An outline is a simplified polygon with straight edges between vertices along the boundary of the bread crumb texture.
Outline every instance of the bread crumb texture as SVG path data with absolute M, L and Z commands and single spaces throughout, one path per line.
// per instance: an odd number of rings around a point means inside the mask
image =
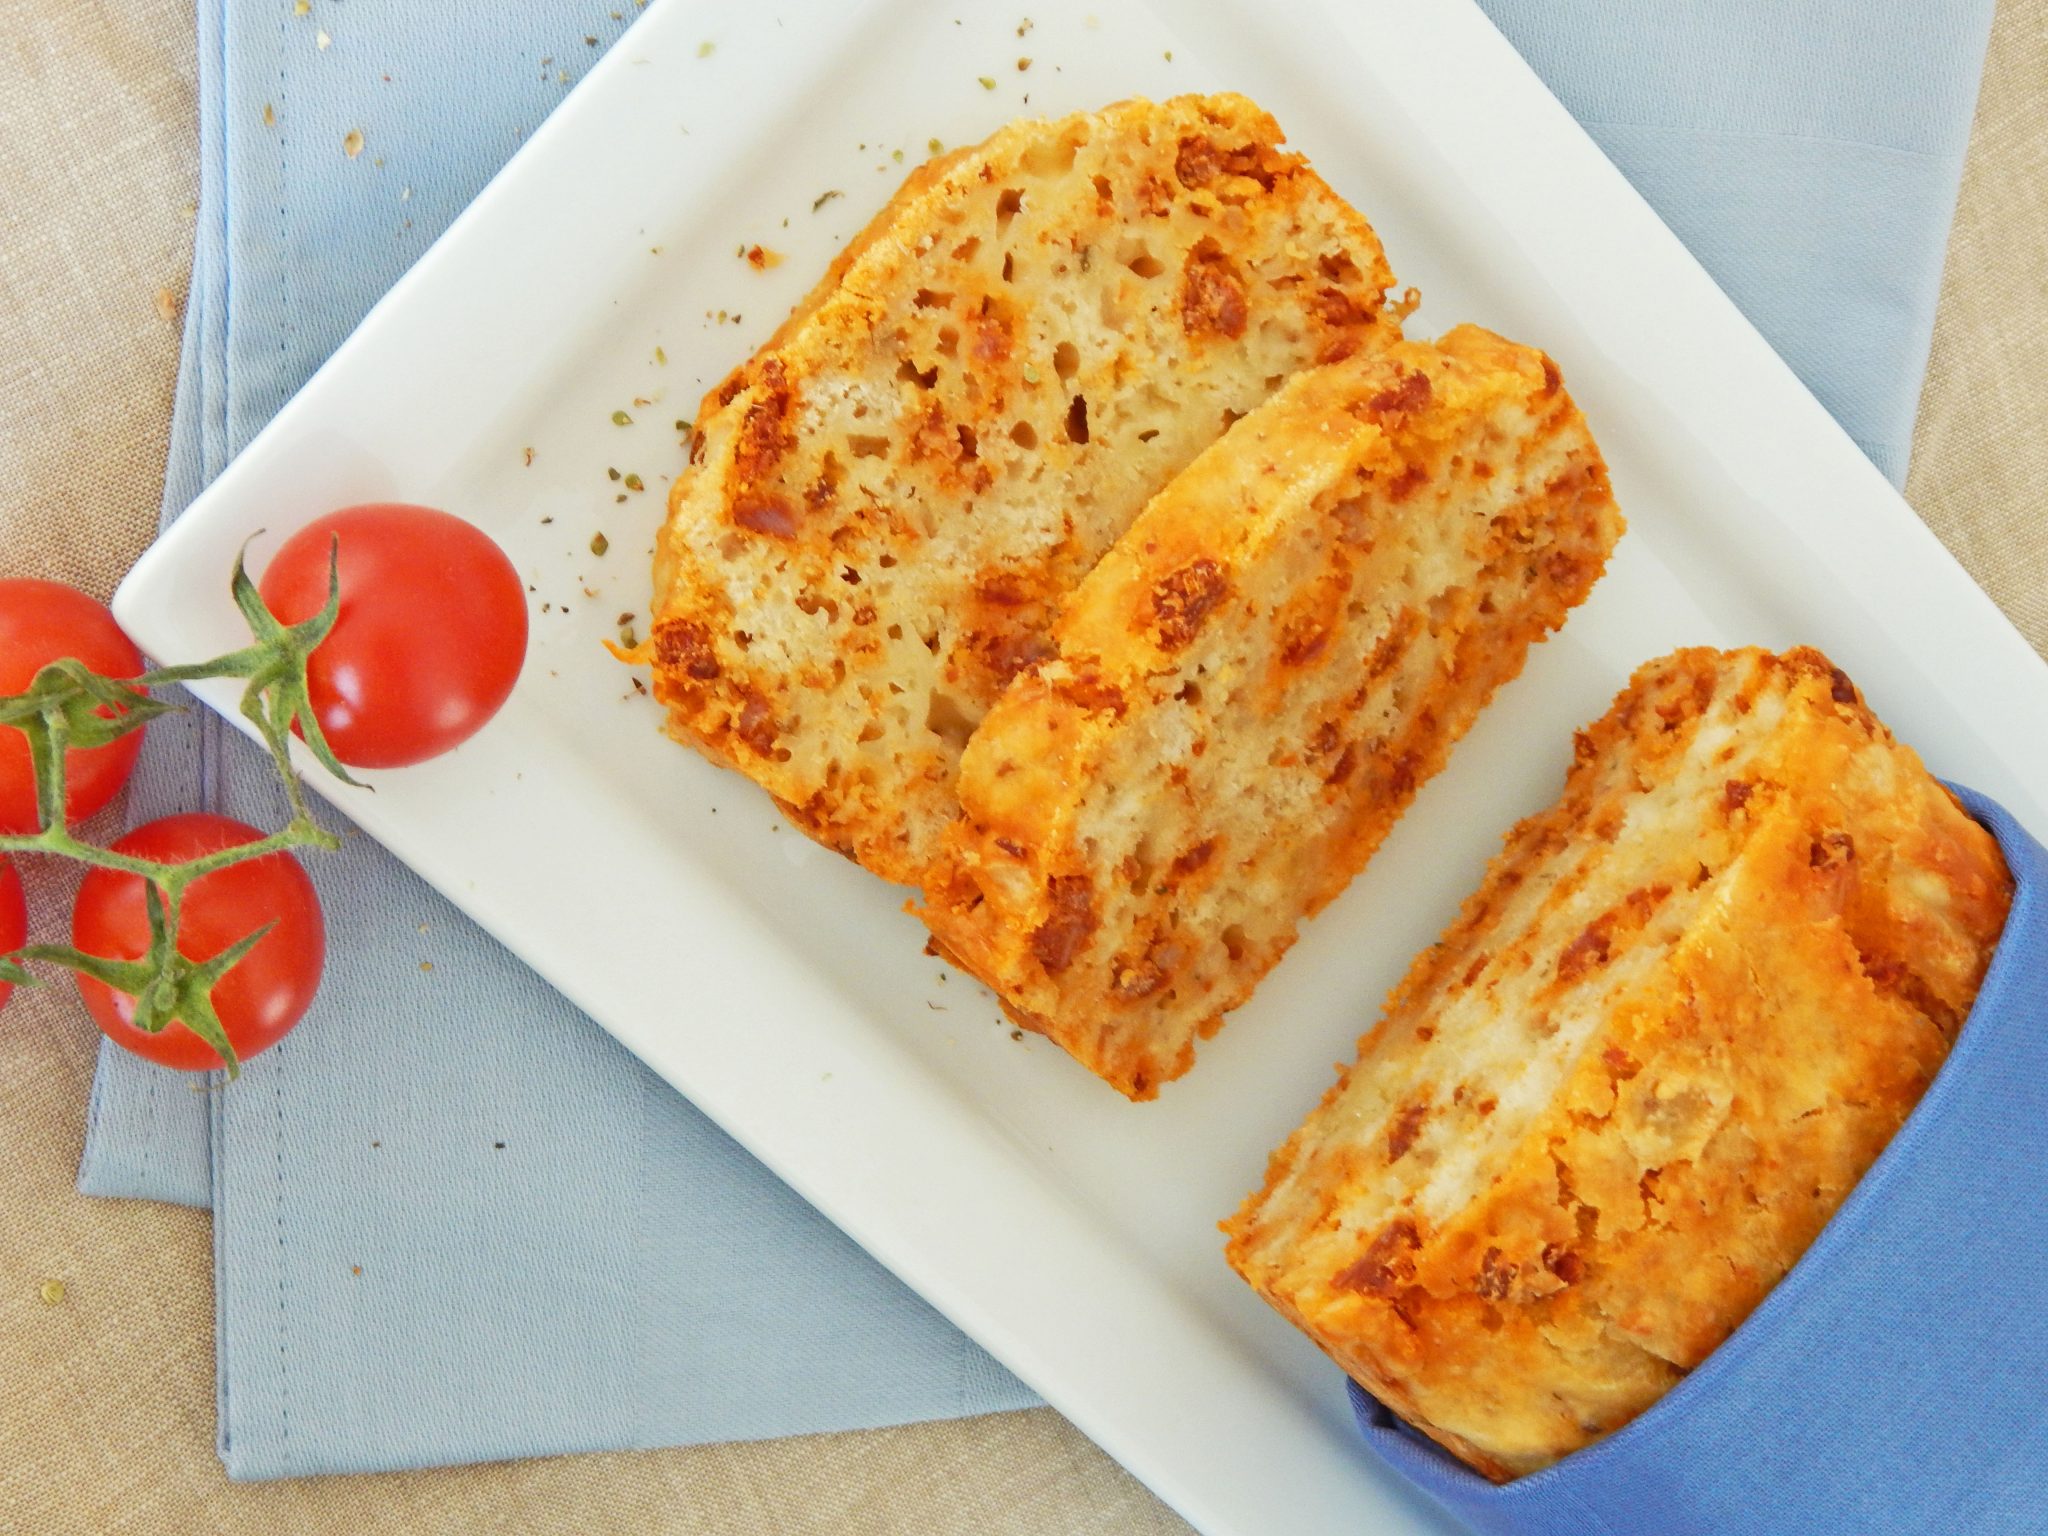
M 967 746 L 960 782 L 963 816 L 944 836 L 922 914 L 945 951 L 996 989 L 1017 1021 L 1043 1032 L 1127 1095 L 1145 1099 L 1191 1066 L 1197 1040 L 1213 1032 L 1293 943 L 1299 923 L 1341 892 L 1498 686 L 1520 672 L 1526 652 L 1586 596 L 1622 528 L 1599 452 L 1547 356 L 1464 326 L 1435 346 L 1411 341 L 1304 372 L 1241 421 L 1158 496 L 1073 595 L 1053 632 L 1053 652 L 1016 679 Z
M 1533 1471 L 1629 1422 L 1685 1376 L 1737 1327 L 1805 1250 L 1927 1089 L 1969 1011 L 2005 920 L 2011 881 L 1993 840 L 1871 713 L 1850 680 L 1817 651 L 1685 650 L 1641 668 L 1606 716 L 1581 735 L 1562 799 L 1518 826 L 1442 941 L 1418 957 L 1349 1069 L 1270 1163 L 1265 1186 L 1225 1225 L 1230 1262 L 1379 1400 L 1496 1481 Z
M 917 883 L 957 809 L 954 784 L 963 745 L 1006 683 L 1052 651 L 1048 632 L 1061 602 L 1160 487 L 1296 371 L 1398 340 L 1385 259 L 1370 226 L 1292 152 L 1271 117 L 1239 96 L 1126 102 L 1057 121 L 1024 121 L 918 168 L 761 352 L 707 396 L 657 550 L 651 651 L 671 733 L 762 783 L 800 827 L 890 880 Z

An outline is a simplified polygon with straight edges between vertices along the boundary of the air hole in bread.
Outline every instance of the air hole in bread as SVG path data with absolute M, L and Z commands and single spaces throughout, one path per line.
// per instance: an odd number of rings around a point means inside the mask
M 1006 252 L 1004 256 L 1001 271 L 1001 280 L 1007 283 L 1014 281 L 1014 257 L 1012 253 Z
M 934 689 L 930 694 L 926 722 L 927 730 L 943 739 L 957 749 L 963 749 L 976 723 L 957 699 L 942 691 Z
M 972 428 L 963 423 L 957 426 L 957 435 L 964 460 L 974 460 L 978 458 L 978 437 Z
M 937 654 L 939 647 L 939 638 L 935 630 L 934 632 L 922 634 L 920 638 L 926 649 L 933 654 Z
M 1201 691 L 1199 686 L 1194 680 L 1190 679 L 1177 692 L 1175 696 L 1178 700 L 1193 705 L 1199 704 L 1201 700 Z
M 901 624 L 893 623 L 886 628 L 886 637 L 893 641 L 900 641 L 903 637 L 903 630 Z M 896 685 L 890 684 L 892 692 L 900 692 Z
M 878 555 L 877 562 L 878 566 L 884 569 L 892 568 L 897 565 L 897 557 L 890 553 L 885 552 Z
M 1127 857 L 1125 869 L 1129 891 L 1135 895 L 1144 893 L 1151 883 L 1157 868 L 1157 854 L 1152 842 L 1151 832 L 1147 831 L 1140 838 L 1136 846 Z
M 948 308 L 952 303 L 954 295 L 950 292 L 921 288 L 916 293 L 913 300 L 914 306 L 919 309 L 936 308 Z
M 1006 232 L 1012 220 L 1021 209 L 1023 198 L 1022 189 L 1006 188 L 999 196 L 996 209 L 998 234 Z
M 938 348 L 941 354 L 949 358 L 957 356 L 957 352 L 960 334 L 956 327 L 947 326 L 940 329 L 937 336 Z
M 1248 947 L 1248 938 L 1242 925 L 1232 924 L 1224 928 L 1220 937 L 1226 953 L 1232 962 L 1237 962 L 1242 958 Z
M 1222 428 L 1226 431 L 1244 416 L 1245 412 L 1227 408 L 1221 413 Z
M 1119 255 L 1120 262 L 1140 278 L 1150 279 L 1162 275 L 1166 269 L 1164 262 L 1142 241 L 1128 242 Z
M 1079 145 L 1077 141 L 1064 137 L 1049 143 L 1037 143 L 1026 148 L 1019 161 L 1021 168 L 1031 175 L 1048 178 L 1061 176 L 1072 168 Z
M 1055 348 L 1054 359 L 1055 372 L 1062 381 L 1071 381 L 1078 372 L 1078 348 L 1071 342 L 1062 342 Z
M 1089 429 L 1086 397 L 1076 394 L 1070 401 L 1064 424 L 1065 435 L 1070 442 L 1083 445 L 1089 443 Z
M 970 236 L 953 249 L 952 254 L 954 259 L 963 262 L 970 261 L 978 251 L 980 243 L 979 237 Z
M 926 370 L 919 371 L 912 359 L 906 358 L 900 363 L 897 373 L 897 378 L 902 381 L 916 383 L 920 388 L 928 390 L 936 386 L 938 370 L 936 364 Z
M 1109 179 L 1105 176 L 1098 174 L 1092 178 L 1093 187 L 1100 199 L 1113 203 L 1113 191 Z
M 885 733 L 883 727 L 878 721 L 871 720 L 862 726 L 856 737 L 857 744 L 865 745 L 881 739 Z
M 1139 443 L 1151 443 L 1159 434 L 1159 429 L 1151 428 L 1140 432 L 1136 436 Z
M 881 458 L 888 456 L 890 441 L 886 436 L 854 434 L 847 438 L 848 448 L 854 458 Z
M 1009 436 L 1016 445 L 1027 450 L 1035 449 L 1038 445 L 1038 438 L 1034 427 L 1027 421 L 1017 421 L 1012 428 Z

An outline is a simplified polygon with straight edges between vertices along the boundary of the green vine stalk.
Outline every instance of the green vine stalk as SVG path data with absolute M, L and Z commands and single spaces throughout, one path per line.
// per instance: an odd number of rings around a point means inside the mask
M 237 1056 L 211 1000 L 212 989 L 275 925 L 265 924 L 205 961 L 183 956 L 177 944 L 185 894 L 194 882 L 225 867 L 300 847 L 337 848 L 340 840 L 315 822 L 289 753 L 294 726 L 317 761 L 344 783 L 365 788 L 334 758 L 308 698 L 307 659 L 333 628 L 340 600 L 337 543 L 330 551 L 328 596 L 320 612 L 299 624 L 283 625 L 269 612 L 238 553 L 231 578 L 231 593 L 251 632 L 251 644 L 209 661 L 152 670 L 133 678 L 104 678 L 71 658 L 43 666 L 24 693 L 0 697 L 0 724 L 22 731 L 30 743 L 41 831 L 31 834 L 0 834 L 0 854 L 43 853 L 133 875 L 144 880 L 151 944 L 139 960 L 112 960 L 63 944 L 30 944 L 0 959 L 0 981 L 31 985 L 36 979 L 23 962 L 40 961 L 67 967 L 137 999 L 133 1026 L 153 1035 L 179 1022 L 216 1050 L 232 1079 L 240 1072 Z M 66 822 L 66 752 L 105 745 L 180 707 L 151 696 L 150 689 L 211 678 L 239 678 L 245 683 L 239 712 L 256 727 L 277 769 L 291 812 L 286 826 L 260 839 L 178 863 L 141 859 L 78 838 Z

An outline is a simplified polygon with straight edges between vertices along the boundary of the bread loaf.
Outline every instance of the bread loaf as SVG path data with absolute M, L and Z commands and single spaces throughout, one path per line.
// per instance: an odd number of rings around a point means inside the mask
M 1010 678 L 1049 651 L 1047 633 L 1061 601 L 1163 484 L 1298 368 L 1378 347 L 1399 333 L 1384 300 L 1391 278 L 1373 230 L 1292 152 L 1272 119 L 1240 96 L 1129 102 L 1056 121 L 1024 121 L 918 169 L 762 351 L 708 396 L 657 548 L 651 654 L 671 733 L 762 783 L 801 827 L 891 880 L 916 882 L 955 810 L 954 780 L 962 744 Z
M 1547 356 L 1466 326 L 1434 345 L 1408 342 L 1299 374 L 1169 484 L 1075 592 L 1052 634 L 1056 653 L 1017 678 L 968 743 L 959 785 L 963 811 L 929 877 L 923 915 L 943 950 L 996 989 L 1014 1018 L 1045 1033 L 1128 1096 L 1146 1099 L 1192 1064 L 1195 1044 L 1246 998 L 1294 940 L 1299 923 L 1343 890 L 1497 687 L 1520 672 L 1526 651 L 1587 595 L 1621 529 L 1598 450 Z
M 1227 1224 L 1229 1260 L 1252 1285 L 1388 1406 L 1495 1480 L 1530 1472 L 1629 1422 L 1721 1344 L 1796 1261 L 1918 1101 L 1964 1022 L 2001 930 L 2012 887 L 1994 840 L 1871 714 L 1849 679 L 1816 650 L 1682 651 L 1642 668 L 1605 717 L 1583 734 L 1560 801 L 1519 825 L 1444 938 L 1418 958 L 1336 1087 L 1271 1161 L 1265 1185 Z

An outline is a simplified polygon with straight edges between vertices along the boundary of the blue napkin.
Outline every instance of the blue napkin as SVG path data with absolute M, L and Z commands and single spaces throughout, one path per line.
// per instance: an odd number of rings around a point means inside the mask
M 1622 1431 L 1537 1473 L 1497 1488 L 1406 1427 L 1354 1385 L 1352 1398 L 1368 1442 L 1389 1464 L 1481 1532 L 1509 1536 L 1784 1536 L 1788 1533 L 1860 1533 L 1864 1536 L 2037 1536 L 2048 1524 L 2048 1334 L 2039 1323 L 2048 1300 L 2048 1204 L 2039 1199 L 2042 1090 L 2048 1059 L 2048 853 L 1993 802 L 1959 789 L 1966 808 L 1996 835 L 2018 886 L 2008 924 L 1967 1025 L 1927 1096 L 1801 1260 L 1734 1335 L 1667 1396 Z
M 260 1477 L 782 1433 L 1019 1405 L 1029 1394 L 903 1291 L 603 1035 L 396 864 L 363 841 L 317 870 L 331 923 L 331 961 L 314 1019 L 219 1096 L 106 1050 L 95 1085 L 81 1189 L 216 1207 L 222 1452 L 233 1476 Z M 1879 465 L 1900 481 L 1991 3 L 1706 1 L 1648 10 L 1610 0 L 1484 0 L 1492 17 Z M 350 0 L 295 19 L 281 0 L 200 0 L 202 209 L 165 509 L 171 517 L 275 411 L 623 28 L 602 9 L 548 0 L 494 6 L 489 21 L 394 0 Z M 206 715 L 155 725 L 137 792 L 138 816 L 209 804 L 260 822 L 273 816 L 269 785 L 237 737 Z M 340 148 L 352 127 L 365 135 L 355 161 Z

